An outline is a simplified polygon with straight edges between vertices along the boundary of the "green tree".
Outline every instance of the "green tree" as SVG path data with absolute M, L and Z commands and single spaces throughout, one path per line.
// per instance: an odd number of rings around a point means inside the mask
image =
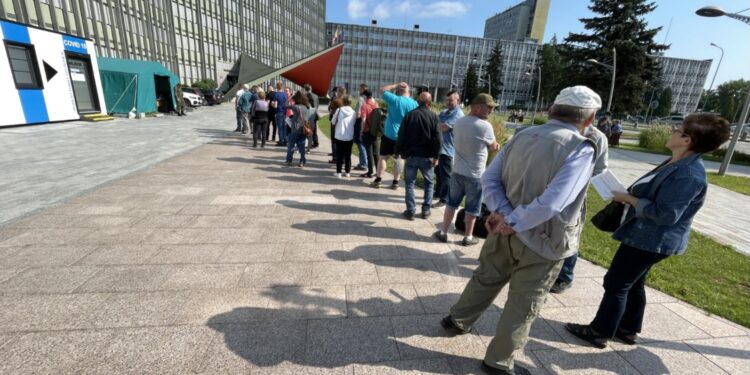
M 671 88 L 667 87 L 661 93 L 658 100 L 659 104 L 655 110 L 653 115 L 660 117 L 668 116 L 671 112 L 672 100 L 672 92 Z
M 466 74 L 464 81 L 463 96 L 464 100 L 471 101 L 476 95 L 480 93 L 478 85 L 478 81 L 477 68 L 475 64 L 471 63 L 468 68 Z
M 746 95 L 750 86 L 750 81 L 742 79 L 739 80 L 727 81 L 717 87 L 714 101 L 709 103 L 713 104 L 712 110 L 721 114 L 721 116 L 732 122 L 738 122 L 738 119 L 741 113 L 741 108 L 744 103 Z
M 195 81 L 192 86 L 192 87 L 196 87 L 202 89 L 208 90 L 217 88 L 217 84 L 214 80 L 210 79 L 201 79 L 203 80 Z
M 556 36 L 553 36 L 548 44 L 544 44 L 539 50 L 539 58 L 541 69 L 541 101 L 540 105 L 543 109 L 543 103 L 551 103 L 559 92 L 563 88 L 563 77 L 565 68 L 562 62 L 557 41 Z
M 647 82 L 654 82 L 661 72 L 658 62 L 651 56 L 667 49 L 668 46 L 656 43 L 653 39 L 661 27 L 649 29 L 644 17 L 658 7 L 655 3 L 644 0 L 592 0 L 589 8 L 596 16 L 580 19 L 588 33 L 572 33 L 568 35 L 560 52 L 566 64 L 565 79 L 570 83 L 587 85 L 599 93 L 606 104 L 608 99 L 611 80 L 611 71 L 603 67 L 586 63 L 586 59 L 595 59 L 601 62 L 612 63 L 613 47 L 617 50 L 617 68 L 612 110 L 618 113 L 635 113 L 642 109 L 644 93 L 648 90 Z
M 482 87 L 482 92 L 486 93 L 490 93 L 495 97 L 499 95 L 503 82 L 502 72 L 503 58 L 503 53 L 501 44 L 497 41 L 486 63 L 486 67 L 481 78 L 484 81 Z

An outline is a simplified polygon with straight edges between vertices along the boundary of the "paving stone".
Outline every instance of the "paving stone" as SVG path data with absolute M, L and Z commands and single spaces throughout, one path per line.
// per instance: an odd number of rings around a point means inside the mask
M 301 363 L 304 357 L 307 322 L 301 321 L 280 321 L 273 324 L 255 323 L 239 325 L 231 324 L 210 325 L 218 333 L 207 351 L 200 370 L 212 369 L 227 373 L 245 372 L 249 370 L 253 373 L 272 369 L 277 366 L 289 363 Z
M 118 214 L 123 212 L 127 209 L 125 207 L 118 205 L 85 205 L 76 213 L 83 215 L 107 215 Z
M 317 286 L 313 287 L 277 287 L 265 290 L 263 295 L 269 298 L 268 310 L 271 315 L 271 319 L 302 319 L 325 318 L 335 318 L 347 316 L 346 290 L 344 286 Z
M 432 261 L 438 271 L 447 282 L 463 282 L 465 283 L 469 281 L 473 275 L 474 271 L 478 266 L 479 262 L 475 260 L 470 260 L 464 259 L 460 260 L 444 259 L 433 259 Z
M 5 269 L 0 269 L 0 282 L 6 281 L 23 270 L 22 268 L 9 268 Z
M 253 225 L 252 217 L 246 216 L 236 216 L 214 215 L 202 215 L 196 216 L 189 226 L 196 228 L 241 228 Z
M 218 289 L 233 288 L 237 287 L 240 278 L 245 270 L 245 266 L 239 265 L 195 265 L 191 266 L 181 266 L 177 267 L 170 273 L 161 286 L 162 289 L 177 290 Z
M 130 227 L 144 219 L 144 215 L 138 215 L 134 214 L 132 215 L 84 215 L 84 218 L 76 223 L 78 227 L 91 228 L 105 228 Z
M 681 342 L 658 342 L 654 343 L 643 343 L 636 346 L 629 346 L 623 345 L 617 352 L 643 375 L 658 374 L 718 374 L 723 373 L 722 369 L 718 367 L 699 353 L 686 344 Z
M 319 367 L 316 365 L 304 365 L 286 362 L 284 362 L 278 365 L 269 367 L 255 368 L 251 371 L 253 375 L 318 375 L 354 375 L 352 365 L 348 365 Z
M 746 336 L 717 338 L 698 340 L 689 340 L 685 342 L 692 348 L 700 353 L 728 373 L 740 375 L 747 374 L 750 367 L 750 337 Z
M 56 266 L 67 266 L 75 263 L 96 249 L 96 247 L 86 245 L 82 246 L 80 245 L 58 246 L 33 245 L 17 249 L 11 253 L 3 257 L 0 261 L 3 267 L 33 267 Z
M 486 373 L 481 367 L 484 355 L 475 358 L 456 356 L 451 356 L 447 357 L 447 361 L 453 370 L 452 374 L 461 375 L 485 375 Z M 514 352 L 514 366 L 518 366 L 526 368 L 533 375 L 547 375 L 551 374 L 545 368 L 541 361 L 529 349 Z
M 81 265 L 117 265 L 144 264 L 160 249 L 159 245 L 147 245 L 142 244 L 138 245 L 105 245 L 92 252 L 75 264 Z
M 400 248 L 395 241 L 371 241 L 367 242 L 342 242 L 340 249 L 332 249 L 326 254 L 328 259 L 337 260 L 365 260 L 369 261 L 392 260 L 397 260 L 401 259 Z
M 450 309 L 458 300 L 466 285 L 466 282 L 444 282 L 440 283 L 415 283 L 414 287 L 427 314 L 443 314 L 447 315 Z
M 222 290 L 191 291 L 186 293 L 188 299 L 183 305 L 175 320 L 175 324 L 219 324 L 248 322 L 274 318 L 274 312 L 268 308 L 270 299 L 268 291 L 253 289 L 226 289 Z
M 750 331 L 734 323 L 725 320 L 721 318 L 707 313 L 683 302 L 678 303 L 667 303 L 662 305 L 678 315 L 703 331 L 714 337 L 719 337 L 749 335 Z
M 100 305 L 92 312 L 89 322 L 91 326 L 98 328 L 137 327 L 170 325 L 174 323 L 178 315 L 183 309 L 189 295 L 183 292 L 169 292 L 154 292 L 122 293 L 110 294 L 104 303 Z
M 362 317 L 401 315 L 410 315 L 423 314 L 424 310 L 413 286 L 409 284 L 394 284 L 392 285 L 348 285 L 346 288 L 348 315 Z
M 260 263 L 248 264 L 239 283 L 239 287 L 252 288 L 261 288 L 277 286 L 295 286 L 309 284 L 312 276 L 312 269 L 313 265 L 311 263 L 289 262 L 279 262 L 277 263 Z
M 0 331 L 6 332 L 38 330 L 58 330 L 87 328 L 87 316 L 108 297 L 103 294 L 73 294 L 71 295 L 17 295 L 0 297 Z
M 310 364 L 333 365 L 338 365 L 365 362 L 382 362 L 399 360 L 399 351 L 396 346 L 396 342 L 392 337 L 393 329 L 388 317 L 374 317 L 372 318 L 337 319 L 312 320 L 308 322 L 305 362 Z
M 578 278 L 573 281 L 572 287 L 561 294 L 556 294 L 550 293 L 550 298 L 553 298 L 561 303 L 562 305 L 570 307 L 579 306 L 599 306 L 603 296 L 604 290 L 600 282 L 594 279 L 584 278 Z
M 311 285 L 352 285 L 375 284 L 379 283 L 375 265 L 364 261 L 329 261 L 325 262 L 313 262 Z
M 199 366 L 200 357 L 204 353 L 213 337 L 211 329 L 206 327 L 182 326 L 174 327 L 156 327 L 127 329 L 114 331 L 110 343 L 99 352 L 98 358 L 87 363 L 83 363 L 81 367 L 92 373 L 121 373 L 128 372 L 143 373 L 180 374 L 186 373 Z
M 54 215 L 38 214 L 40 215 L 35 215 L 21 221 L 13 225 L 14 228 L 34 228 L 32 229 L 41 228 L 69 228 L 80 227 L 80 223 L 89 218 L 88 216 L 76 215 Z
M 61 229 L 38 229 L 29 229 L 23 233 L 0 242 L 0 246 L 16 246 L 39 245 L 58 245 L 73 244 L 83 237 L 91 233 L 90 229 L 69 228 Z
M 338 255 L 346 253 L 342 250 L 343 246 L 341 242 L 327 242 L 323 243 L 311 242 L 300 243 L 294 242 L 283 244 L 283 259 L 286 261 L 295 262 L 318 261 L 341 260 L 355 260 L 348 257 L 345 259 L 339 259 Z M 335 257 L 331 257 L 332 253 Z
M 225 251 L 226 245 L 216 244 L 196 244 L 192 245 L 163 245 L 156 254 L 141 263 L 160 264 L 181 264 L 192 263 L 196 264 L 207 263 L 217 263 L 222 253 Z
M 452 370 L 445 358 L 430 358 L 432 359 L 398 361 L 364 364 L 357 364 L 352 366 L 354 374 L 359 375 L 379 375 L 402 374 L 418 375 L 423 374 L 453 374 Z
M 711 337 L 705 332 L 662 305 L 658 304 L 649 304 L 646 308 L 644 318 L 642 332 L 639 336 L 644 342 L 649 341 L 672 341 L 705 338 Z
M 152 215 L 154 216 L 149 216 L 137 222 L 134 226 L 136 228 L 184 228 L 192 226 L 191 224 L 200 216 L 182 215 Z
M 105 228 L 94 231 L 90 234 L 78 241 L 83 244 L 100 245 L 134 245 L 144 243 L 144 241 L 152 233 L 152 229 L 140 228 L 126 228 L 117 227 L 113 228 Z
M 609 374 L 638 375 L 639 373 L 633 366 L 611 349 L 601 349 L 591 348 L 574 347 L 548 350 L 537 350 L 534 353 L 544 365 L 549 372 L 555 374 Z
M 10 374 L 33 373 L 76 373 L 80 363 L 95 360 L 99 351 L 104 347 L 111 337 L 110 332 L 98 331 L 66 331 L 61 332 L 37 332 L 20 335 L 4 346 L 0 354 L 0 373 Z
M 27 294 L 46 293 L 69 293 L 81 285 L 100 271 L 102 269 L 95 267 L 56 267 L 52 268 L 29 268 L 10 279 L 0 284 L 0 293 L 13 294 L 23 293 Z
M 285 245 L 281 244 L 261 243 L 250 243 L 246 244 L 233 244 L 227 245 L 224 251 L 219 257 L 218 262 L 223 263 L 252 263 L 275 262 L 282 261 L 285 257 Z M 291 261 L 302 261 L 302 259 L 288 259 Z
M 390 318 L 392 323 L 400 354 L 402 359 L 416 359 L 442 357 L 447 355 L 464 356 L 475 358 L 481 358 L 487 349 L 484 344 L 476 334 L 470 334 L 457 336 L 448 334 L 439 323 L 443 315 L 415 315 L 413 316 L 394 316 Z
M 176 268 L 173 266 L 116 266 L 106 268 L 78 288 L 78 292 L 118 292 L 141 291 L 152 291 L 159 290 L 162 285 L 165 281 Z
M 399 260 L 397 261 L 379 261 L 377 267 L 378 273 L 381 283 L 409 283 L 432 282 L 441 282 L 442 280 L 439 272 L 431 260 Z
M 399 252 L 402 259 L 440 259 L 455 260 L 456 256 L 452 248 L 448 244 L 440 243 L 410 242 L 405 242 L 399 241 Z

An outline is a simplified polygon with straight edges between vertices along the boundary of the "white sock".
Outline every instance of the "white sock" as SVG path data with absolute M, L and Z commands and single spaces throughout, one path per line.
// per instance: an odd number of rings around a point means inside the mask
M 473 238 L 473 236 L 466 236 L 464 237 L 468 240 L 472 240 Z
M 440 230 L 440 234 L 443 235 L 447 235 L 447 233 L 442 230 Z

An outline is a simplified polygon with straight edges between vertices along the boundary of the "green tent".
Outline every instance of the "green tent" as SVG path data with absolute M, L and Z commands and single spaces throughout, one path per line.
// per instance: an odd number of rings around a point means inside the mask
M 97 59 L 106 105 L 109 113 L 127 113 L 134 109 L 138 113 L 157 112 L 157 97 L 162 98 L 166 104 L 160 109 L 168 111 L 175 108 L 174 93 L 174 88 L 180 81 L 178 77 L 160 63 L 151 61 L 132 60 L 101 57 Z

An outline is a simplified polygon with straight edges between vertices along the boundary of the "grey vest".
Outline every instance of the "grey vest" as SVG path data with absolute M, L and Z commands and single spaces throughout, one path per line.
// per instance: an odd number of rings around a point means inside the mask
M 583 142 L 587 142 L 596 149 L 596 144 L 582 135 L 553 122 L 544 125 L 531 127 L 513 137 L 506 147 L 503 163 L 502 178 L 508 200 L 514 208 L 528 204 L 541 195 L 563 164 L 565 159 Z M 536 227 L 517 234 L 521 241 L 540 256 L 550 260 L 564 259 L 576 253 L 579 245 L 580 228 L 583 224 L 581 210 L 584 203 L 587 189 L 583 189 L 572 204 L 564 208 L 562 212 Z

